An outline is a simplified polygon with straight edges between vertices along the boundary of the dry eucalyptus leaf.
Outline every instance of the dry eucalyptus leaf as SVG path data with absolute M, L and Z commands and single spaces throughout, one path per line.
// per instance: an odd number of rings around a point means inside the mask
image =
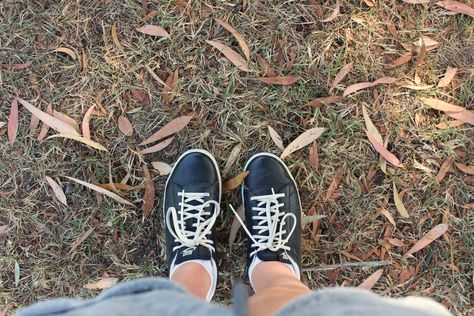
M 111 33 L 112 39 L 115 45 L 119 51 L 124 52 L 124 49 L 120 42 L 118 38 L 117 31 L 117 21 L 114 21 L 111 29 Z
M 149 144 L 181 131 L 191 120 L 194 116 L 194 114 L 191 115 L 183 116 L 174 119 L 168 123 L 163 127 L 152 135 L 140 143 L 139 146 L 141 146 Z
M 115 200 L 115 201 L 128 205 L 133 206 L 135 205 L 123 198 L 117 194 L 93 184 L 74 178 L 66 176 L 64 177 L 68 179 L 69 179 L 90 189 L 107 196 Z
M 249 173 L 249 171 L 243 171 L 232 178 L 226 181 L 223 186 L 223 190 L 224 192 L 228 192 L 233 190 L 240 186 L 241 184 L 248 175 Z
M 247 60 L 247 62 L 250 58 L 250 50 L 243 36 L 239 33 L 230 25 L 222 20 L 215 18 L 214 20 L 219 24 L 226 29 L 234 36 L 242 50 L 243 53 Z
M 155 170 L 156 169 L 160 174 L 161 175 L 167 175 L 172 171 L 172 167 L 168 164 L 163 162 L 153 161 L 155 162 L 151 162 L 151 164 Z
M 409 218 L 409 214 L 404 205 L 399 195 L 395 182 L 393 182 L 393 196 L 396 208 L 400 215 L 405 218 Z
M 62 53 L 66 54 L 72 58 L 74 60 L 78 59 L 76 53 L 72 50 L 68 48 L 64 47 L 61 47 L 56 49 L 52 52 Z
M 367 137 L 372 144 L 375 150 L 381 154 L 388 162 L 395 166 L 399 167 L 401 163 L 400 162 L 397 157 L 387 150 L 383 145 L 383 143 L 379 143 L 371 132 L 367 130 L 365 130 L 366 134 Z
M 158 143 L 155 145 L 144 149 L 139 151 L 141 155 L 152 153 L 154 153 L 162 150 L 169 146 L 171 144 L 175 137 L 173 136 L 163 141 Z
M 458 1 L 440 1 L 435 4 L 439 6 L 440 6 L 450 11 L 463 14 L 468 15 L 474 18 L 474 9 L 465 4 Z
M 379 269 L 367 278 L 363 283 L 358 286 L 358 288 L 368 290 L 372 289 L 372 288 L 377 282 L 379 280 L 383 273 L 383 269 Z
M 403 257 L 405 258 L 422 249 L 431 243 L 442 235 L 447 231 L 448 227 L 446 224 L 439 224 L 433 228 L 420 239 Z
M 283 151 L 284 149 L 284 147 L 282 139 L 278 133 L 270 126 L 268 126 L 268 128 L 269 134 L 271 138 L 277 147 Z
M 137 31 L 144 34 L 153 36 L 162 37 L 168 37 L 169 35 L 169 33 L 163 28 L 159 26 L 151 25 L 144 25 L 144 26 L 136 28 Z
M 59 201 L 66 206 L 67 206 L 67 200 L 65 195 L 62 189 L 57 182 L 52 179 L 51 177 L 47 176 L 45 176 L 45 180 L 46 180 L 53 191 L 54 194 Z
M 90 126 L 90 118 L 93 111 L 95 107 L 95 105 L 93 105 L 89 107 L 84 116 L 82 122 L 82 133 L 83 137 L 87 139 L 91 139 Z
M 120 115 L 117 121 L 118 127 L 119 129 L 124 135 L 129 136 L 129 137 L 133 135 L 133 126 L 127 117 L 122 114 L 123 115 Z
M 326 19 L 320 20 L 320 22 L 329 22 L 333 20 L 339 15 L 340 9 L 340 5 L 339 0 L 336 0 L 336 5 L 333 11 L 332 12 Z
M 332 92 L 336 87 L 344 78 L 350 71 L 352 68 L 353 67 L 353 63 L 351 61 L 351 63 L 344 65 L 341 69 L 336 75 L 330 87 L 329 91 L 330 95 Z
M 451 112 L 461 112 L 465 110 L 463 107 L 457 106 L 437 99 L 431 98 L 420 98 L 421 101 L 426 105 L 432 108 L 440 111 Z
M 288 156 L 292 153 L 310 144 L 322 135 L 326 129 L 327 128 L 313 128 L 304 132 L 288 145 L 283 151 L 283 152 L 280 157 L 282 159 L 286 158 Z
M 12 146 L 13 146 L 14 141 L 15 142 L 18 130 L 19 121 L 18 102 L 16 98 L 15 97 L 12 101 L 10 109 L 10 113 L 9 115 L 7 128 L 8 138 L 11 147 Z
M 154 209 L 155 187 L 147 166 L 145 162 L 143 168 L 144 168 L 145 190 L 143 200 L 142 210 L 145 217 L 149 216 L 153 210 Z
M 49 137 L 46 139 L 57 138 L 65 138 L 77 141 L 96 149 L 103 151 L 108 152 L 108 151 L 104 146 L 99 143 L 87 138 L 80 136 L 68 134 L 57 134 Z
M 299 79 L 298 77 L 290 76 L 279 76 L 275 77 L 261 77 L 256 79 L 260 81 L 268 84 L 281 85 L 288 86 L 293 84 L 297 82 Z
M 228 157 L 222 173 L 223 176 L 226 176 L 229 172 L 231 168 L 234 164 L 237 159 L 238 158 L 242 148 L 242 143 L 239 143 L 233 148 Z
M 440 88 L 448 86 L 451 82 L 456 74 L 458 69 L 456 68 L 448 67 L 444 76 L 439 82 L 437 86 L 438 87 Z
M 235 66 L 239 69 L 246 72 L 250 71 L 248 67 L 248 63 L 247 62 L 241 55 L 236 52 L 231 48 L 217 41 L 215 41 L 207 40 L 206 42 L 217 49 Z
M 84 285 L 83 288 L 88 289 L 105 289 L 113 287 L 118 281 L 118 278 L 104 278 L 100 280 L 99 281 L 87 284 Z

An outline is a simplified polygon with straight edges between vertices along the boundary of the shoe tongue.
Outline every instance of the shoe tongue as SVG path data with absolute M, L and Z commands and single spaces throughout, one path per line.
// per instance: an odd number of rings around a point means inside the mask
M 209 249 L 203 246 L 198 246 L 196 247 L 186 248 L 184 247 L 178 251 L 177 257 L 175 263 L 176 265 L 186 261 L 193 260 L 210 260 L 212 257 Z
M 266 250 L 259 251 L 257 254 L 258 258 L 262 261 L 276 261 L 284 263 L 291 264 L 291 261 L 289 260 L 289 256 L 282 250 L 275 252 L 268 249 L 264 249 Z

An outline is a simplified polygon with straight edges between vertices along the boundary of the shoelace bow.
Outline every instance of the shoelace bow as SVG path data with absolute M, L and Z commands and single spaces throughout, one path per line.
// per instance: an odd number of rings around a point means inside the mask
M 191 248 L 197 246 L 203 246 L 211 251 L 215 251 L 212 240 L 207 239 L 207 235 L 209 235 L 220 212 L 220 206 L 218 202 L 211 200 L 205 202 L 204 198 L 210 196 L 210 193 L 186 192 L 184 190 L 178 193 L 181 198 L 181 202 L 179 202 L 180 210 L 170 206 L 166 215 L 166 224 L 169 229 L 171 234 L 180 245 L 174 247 L 173 251 L 183 247 Z M 186 223 L 193 219 L 197 220 L 192 224 L 192 228 L 188 229 Z M 211 210 L 204 210 L 212 205 L 216 206 Z M 197 205 L 190 205 L 193 201 L 197 202 Z M 210 217 L 206 219 L 209 215 Z
M 272 194 L 251 197 L 251 201 L 257 201 L 257 206 L 251 208 L 253 211 L 258 213 L 252 217 L 258 221 L 257 225 L 251 227 L 258 232 L 254 235 L 252 235 L 232 205 L 229 205 L 232 210 L 247 234 L 253 242 L 252 246 L 257 248 L 249 255 L 251 256 L 262 250 L 268 249 L 275 252 L 281 249 L 286 250 L 290 250 L 290 247 L 286 245 L 296 227 L 296 216 L 291 213 L 286 213 L 279 208 L 285 205 L 277 200 L 280 198 L 285 197 L 285 193 L 275 194 L 273 187 L 272 190 Z M 287 232 L 284 228 L 287 218 L 289 217 L 293 218 L 293 225 L 286 237 L 284 237 Z

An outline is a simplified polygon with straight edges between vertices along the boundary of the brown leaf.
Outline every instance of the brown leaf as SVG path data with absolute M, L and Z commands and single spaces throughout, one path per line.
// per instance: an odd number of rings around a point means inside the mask
M 152 135 L 140 143 L 139 146 L 146 145 L 155 142 L 180 131 L 189 123 L 194 116 L 194 114 L 191 115 L 183 116 L 174 119 L 168 123 L 163 127 Z
M 124 52 L 124 49 L 120 42 L 118 38 L 117 31 L 117 21 L 114 21 L 111 29 L 111 33 L 112 39 L 115 45 L 119 51 Z
M 432 108 L 440 111 L 451 112 L 460 112 L 466 110 L 462 107 L 458 106 L 436 99 L 432 98 L 420 98 L 423 103 L 428 106 Z
M 124 135 L 129 136 L 129 137 L 133 135 L 133 126 L 127 117 L 122 114 L 123 115 L 120 115 L 117 121 L 118 127 L 119 129 Z
M 69 125 L 79 132 L 80 130 L 80 128 L 77 122 L 72 118 L 67 115 L 62 113 L 55 110 L 53 110 L 52 115 L 56 118 Z
M 82 56 L 82 70 L 85 74 L 88 70 L 88 65 L 86 51 L 83 47 L 81 50 Z
M 269 77 L 275 77 L 277 76 L 277 72 L 267 63 L 265 59 L 258 54 L 256 54 L 257 61 L 261 69 L 264 70 L 264 76 Z
M 75 135 L 79 136 L 79 133 L 72 127 L 69 124 L 65 123 L 58 119 L 40 110 L 28 102 L 20 98 L 17 98 L 20 103 L 29 111 L 37 117 L 43 122 L 52 128 L 63 134 L 68 134 Z
M 29 128 L 30 132 L 32 132 L 38 128 L 40 120 L 33 114 L 31 116 Z M 54 115 L 54 110 L 53 113 Z
M 215 18 L 215 21 L 219 24 L 226 29 L 234 36 L 242 50 L 243 53 L 247 60 L 247 62 L 250 58 L 250 50 L 243 36 L 239 33 L 230 25 L 222 20 Z
M 172 168 L 169 164 L 162 162 L 155 161 L 151 163 L 154 169 L 159 170 L 157 171 L 161 174 L 159 175 L 167 175 L 171 172 Z
M 341 254 L 348 258 L 361 262 L 362 260 L 362 259 L 346 251 L 341 251 Z
M 77 56 L 75 52 L 72 50 L 68 48 L 64 47 L 61 47 L 56 49 L 52 52 L 56 52 L 63 53 L 69 56 L 74 60 L 77 60 Z
M 174 76 L 173 72 L 169 72 L 168 78 L 167 79 L 163 88 L 162 97 L 164 102 L 169 104 L 172 101 L 173 97 L 173 88 L 172 90 L 173 84 L 173 80 Z
M 100 280 L 99 281 L 87 284 L 84 285 L 83 288 L 88 289 L 107 289 L 112 287 L 118 282 L 118 278 L 104 278 Z
M 336 103 L 342 100 L 342 97 L 340 96 L 329 96 L 325 97 L 322 97 L 306 103 L 306 106 L 319 107 L 323 105 L 329 105 L 333 103 Z
M 474 18 L 474 9 L 465 4 L 458 1 L 440 1 L 435 4 L 437 5 L 455 13 L 459 13 L 468 15 Z
M 229 251 L 231 251 L 233 245 L 238 231 L 241 226 L 241 224 L 237 217 L 238 216 L 234 216 L 229 235 Z M 241 219 L 245 219 L 245 210 L 243 206 L 243 204 L 241 204 L 236 211 L 238 215 Z
M 232 178 L 226 181 L 223 185 L 223 191 L 225 192 L 229 192 L 235 189 L 240 186 L 240 185 L 248 175 L 249 173 L 249 171 L 243 171 Z
M 362 106 L 362 109 L 364 121 L 365 121 L 366 129 L 374 136 L 375 140 L 381 144 L 383 144 L 383 139 L 378 130 L 371 120 L 366 108 L 363 104 Z
M 69 254 L 73 253 L 79 245 L 83 243 L 91 234 L 94 231 L 95 227 L 93 227 L 91 228 L 79 236 L 71 245 L 70 249 Z
M 49 130 L 49 125 L 43 122 L 40 132 L 37 138 L 38 140 L 42 140 L 46 137 Z M 53 109 L 51 103 L 49 103 L 45 111 L 46 114 L 51 115 L 53 114 Z
M 160 37 L 167 37 L 170 35 L 169 34 L 166 30 L 159 26 L 151 25 L 145 25 L 143 26 L 135 29 L 139 32 L 148 35 Z
M 283 151 L 284 149 L 284 147 L 282 139 L 278 133 L 270 126 L 268 126 L 268 128 L 269 134 L 271 138 L 277 147 Z
M 97 192 L 107 196 L 115 200 L 115 201 L 128 205 L 133 206 L 135 205 L 120 196 L 119 195 L 108 190 L 104 189 L 99 186 L 71 177 L 66 176 L 64 177 L 73 181 Z
M 10 68 L 13 70 L 22 70 L 27 68 L 31 66 L 33 62 L 31 61 L 24 63 L 10 65 L 12 66 Z
M 436 125 L 436 127 L 439 129 L 445 129 L 458 127 L 464 124 L 464 122 L 462 121 L 456 120 L 452 120 L 454 121 L 442 122 Z
M 336 5 L 333 11 L 332 12 L 326 19 L 320 20 L 320 22 L 329 22 L 336 18 L 339 14 L 340 10 L 340 5 L 339 0 L 336 0 Z
M 430 89 L 434 87 L 434 85 L 417 85 L 407 84 L 403 84 L 399 86 L 401 87 L 413 90 L 417 90 L 417 91 Z
M 344 165 L 340 170 L 334 177 L 329 186 L 325 196 L 326 200 L 332 199 L 339 185 L 340 180 L 346 170 L 346 166 Z
M 332 92 L 336 87 L 344 78 L 351 70 L 353 66 L 353 65 L 352 61 L 351 63 L 344 65 L 336 75 L 330 87 L 329 91 L 330 95 Z
M 400 272 L 399 279 L 399 283 L 402 284 L 404 283 L 412 277 L 414 270 L 405 269 Z
M 374 85 L 383 84 L 390 84 L 394 83 L 398 81 L 398 79 L 393 77 L 383 77 L 378 79 L 373 82 Z
M 405 258 L 414 253 L 422 249 L 438 238 L 442 235 L 447 231 L 448 227 L 446 224 L 439 224 L 433 228 L 420 239 L 403 257 Z
M 403 65 L 411 61 L 413 55 L 411 51 L 407 52 L 406 52 L 401 56 L 394 60 L 384 67 L 387 69 L 392 69 L 401 65 Z
M 324 128 L 313 128 L 308 130 L 307 130 L 300 135 L 286 147 L 280 157 L 282 159 L 283 159 L 292 153 L 308 145 L 318 138 L 323 134 L 326 129 Z
M 400 215 L 405 218 L 409 218 L 409 214 L 406 209 L 399 195 L 395 182 L 393 182 L 393 196 L 396 208 Z
M 392 245 L 396 247 L 402 247 L 406 246 L 403 242 L 402 240 L 395 238 L 388 238 L 387 241 Z
M 383 269 L 379 269 L 367 278 L 363 283 L 358 286 L 358 288 L 363 289 L 369 290 L 375 285 L 382 275 L 383 273 Z
M 388 162 L 395 166 L 400 166 L 400 162 L 397 157 L 387 150 L 382 144 L 378 142 L 374 136 L 367 130 L 365 130 L 365 132 L 369 140 L 372 144 L 373 145 L 375 150 L 381 154 Z
M 278 76 L 274 77 L 261 77 L 256 79 L 260 81 L 268 84 L 281 85 L 287 86 L 291 85 L 295 83 L 299 80 L 299 77 L 289 76 Z
M 81 136 L 72 135 L 68 134 L 57 134 L 49 137 L 46 139 L 56 138 L 60 137 L 78 141 L 93 148 L 103 151 L 108 152 L 108 150 L 102 145 L 90 139 L 85 138 Z
M 217 41 L 215 41 L 207 40 L 206 42 L 217 49 L 235 66 L 239 69 L 243 71 L 249 72 L 250 71 L 248 67 L 247 61 L 240 55 L 231 48 Z
M 19 120 L 18 106 L 18 102 L 16 98 L 14 98 L 11 103 L 10 112 L 8 120 L 7 130 L 8 134 L 8 141 L 9 139 L 10 146 L 13 146 L 14 141 L 15 142 L 18 130 Z
M 316 142 L 317 141 L 313 141 L 313 145 L 310 147 L 309 154 L 309 159 L 310 163 L 315 169 L 317 172 L 319 169 L 319 161 L 318 148 Z
M 440 88 L 448 86 L 451 82 L 456 74 L 458 69 L 456 68 L 448 67 L 443 78 L 440 80 L 437 86 L 438 87 Z
M 452 118 L 453 118 L 462 122 L 474 125 L 474 111 L 467 110 L 463 110 L 463 111 L 455 113 L 456 112 L 445 112 L 445 114 Z
M 431 2 L 431 0 L 401 0 L 404 2 L 410 4 L 427 4 Z
M 143 17 L 144 22 L 145 21 L 151 19 L 156 16 L 157 16 L 158 12 L 157 10 L 151 10 L 148 14 Z
M 474 166 L 470 165 L 466 165 L 461 163 L 455 163 L 455 164 L 458 168 L 458 169 L 467 174 L 474 175 Z
M 131 90 L 131 91 L 134 97 L 138 100 L 145 106 L 149 106 L 150 104 L 150 102 L 149 95 L 145 92 L 139 89 L 134 89 L 136 88 L 132 89 Z M 164 86 L 164 81 L 163 84 Z M 158 76 L 157 78 L 159 78 Z M 160 80 L 161 82 L 161 79 Z
M 413 68 L 417 68 L 418 66 L 422 64 L 426 56 L 426 52 L 427 52 L 425 43 L 422 37 L 421 39 L 421 43 L 420 50 L 418 54 L 418 57 L 415 63 L 414 64 Z
M 242 147 L 242 143 L 239 143 L 233 148 L 229 155 L 227 159 L 223 170 L 222 173 L 223 176 L 227 176 L 231 168 L 234 164 L 235 162 L 238 158 L 240 154 Z
M 364 89 L 375 86 L 379 84 L 389 84 L 394 83 L 398 80 L 397 78 L 389 77 L 383 77 L 378 79 L 373 82 L 364 82 L 351 85 L 347 87 L 343 94 L 343 97 L 358 91 Z
M 374 7 L 375 6 L 375 2 L 372 0 L 363 0 L 366 5 L 370 7 Z
M 51 177 L 47 176 L 45 176 L 45 180 L 46 180 L 53 191 L 54 194 L 59 201 L 66 206 L 67 206 L 67 200 L 65 195 L 62 189 L 57 182 L 52 179 Z
M 454 161 L 454 156 L 450 156 L 444 161 L 438 173 L 435 178 L 435 183 L 438 184 L 443 180 L 447 173 L 451 168 L 452 164 Z
M 171 144 L 174 139 L 175 136 L 173 136 L 163 141 L 158 143 L 155 145 L 144 149 L 139 151 L 141 155 L 152 153 L 154 153 L 162 150 Z
M 385 209 L 381 209 L 380 212 L 380 213 L 384 215 L 391 224 L 395 227 L 396 227 L 396 223 L 393 217 L 389 211 Z
M 131 186 L 120 182 L 118 183 L 110 183 L 100 184 L 99 187 L 100 187 L 107 190 L 117 192 L 117 190 L 124 191 L 131 191 L 144 188 L 144 186 Z
M 86 112 L 83 118 L 82 123 L 82 131 L 83 137 L 87 139 L 91 139 L 90 128 L 90 119 L 93 109 L 94 111 L 95 105 L 93 105 L 89 107 L 89 108 Z
M 146 186 L 144 195 L 143 200 L 142 210 L 145 217 L 149 216 L 153 210 L 154 207 L 155 189 L 153 181 L 149 172 L 148 168 L 145 163 L 144 166 L 144 177 Z
M 143 15 L 146 16 L 148 12 L 148 0 L 142 0 L 141 4 L 142 8 Z

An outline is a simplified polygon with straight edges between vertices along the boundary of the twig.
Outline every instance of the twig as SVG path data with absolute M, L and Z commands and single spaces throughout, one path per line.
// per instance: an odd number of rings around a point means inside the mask
M 145 65 L 145 68 L 152 77 L 157 81 L 164 86 L 167 86 L 156 74 L 148 65 Z
M 371 261 L 367 262 L 350 262 L 337 264 L 327 265 L 319 265 L 321 266 L 310 268 L 312 267 L 304 268 L 301 270 L 304 272 L 321 271 L 332 270 L 340 268 L 357 267 L 367 268 L 380 266 L 389 265 L 393 262 L 391 261 Z

